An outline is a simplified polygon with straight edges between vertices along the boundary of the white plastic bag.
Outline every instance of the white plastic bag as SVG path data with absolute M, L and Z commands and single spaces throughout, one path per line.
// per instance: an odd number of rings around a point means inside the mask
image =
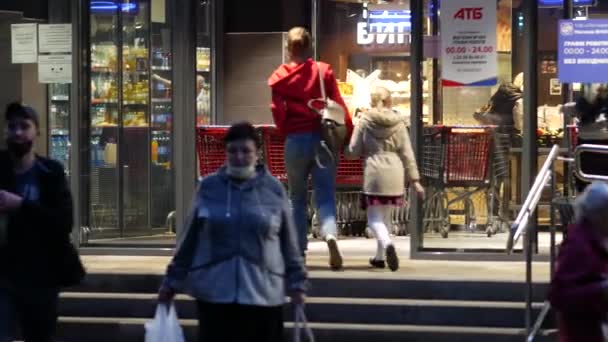
M 301 342 L 301 330 L 303 329 L 307 337 L 309 342 L 315 342 L 314 335 L 308 324 L 305 313 L 303 305 L 295 305 L 294 333 L 294 337 L 293 342 Z
M 145 323 L 145 342 L 185 342 L 183 331 L 179 323 L 176 311 L 174 304 L 173 303 L 167 311 L 167 306 L 163 304 L 158 304 L 154 318 L 154 319 Z

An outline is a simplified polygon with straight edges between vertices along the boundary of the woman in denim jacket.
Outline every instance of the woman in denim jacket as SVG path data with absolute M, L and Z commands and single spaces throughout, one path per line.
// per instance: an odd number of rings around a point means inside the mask
M 286 290 L 295 304 L 303 304 L 307 287 L 307 277 L 297 239 L 290 208 L 283 186 L 261 165 L 257 165 L 259 147 L 254 127 L 247 122 L 231 126 L 226 136 L 227 164 L 216 173 L 203 179 L 197 192 L 190 221 L 169 267 L 159 294 L 159 302 L 169 303 L 177 290 L 185 290 L 197 300 L 201 341 L 243 341 L 254 336 L 257 341 L 283 341 L 283 308 Z

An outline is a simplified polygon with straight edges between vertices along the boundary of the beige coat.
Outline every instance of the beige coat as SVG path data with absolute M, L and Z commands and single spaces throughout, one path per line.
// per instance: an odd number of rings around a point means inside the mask
M 416 181 L 420 179 L 417 166 L 408 131 L 402 116 L 391 110 L 385 109 L 383 110 L 371 110 L 365 113 L 356 124 L 347 153 L 347 157 L 354 158 L 361 156 L 365 158 L 365 162 L 363 192 L 368 195 L 391 196 L 399 196 L 405 194 L 405 186 L 408 181 Z

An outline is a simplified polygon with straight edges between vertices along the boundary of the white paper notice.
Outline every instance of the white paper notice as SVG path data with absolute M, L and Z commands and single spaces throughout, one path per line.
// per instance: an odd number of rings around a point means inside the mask
M 39 83 L 72 83 L 72 55 L 39 55 L 38 67 Z
M 39 27 L 39 53 L 71 53 L 72 45 L 72 24 L 41 24 Z
M 12 62 L 13 64 L 22 63 L 36 63 L 38 55 L 37 46 L 37 24 L 11 24 L 11 48 Z
M 443 0 L 441 4 L 442 81 L 443 87 L 458 86 L 494 86 L 497 82 L 498 69 L 497 54 L 497 19 L 496 2 L 483 0 Z

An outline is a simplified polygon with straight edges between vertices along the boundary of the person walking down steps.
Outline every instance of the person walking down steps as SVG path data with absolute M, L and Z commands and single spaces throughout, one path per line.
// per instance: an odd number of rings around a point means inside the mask
M 386 88 L 378 87 L 371 93 L 371 109 L 365 112 L 357 123 L 347 151 L 347 157 L 352 159 L 362 156 L 364 160 L 364 176 L 363 191 L 361 201 L 362 208 L 367 210 L 368 227 L 372 230 L 376 237 L 378 246 L 376 255 L 369 260 L 372 267 L 385 268 L 387 262 L 390 270 L 395 271 L 400 267 L 396 249 L 391 240 L 385 220 L 389 215 L 393 207 L 402 206 L 407 182 L 412 184 L 417 195 L 422 199 L 424 198 L 424 189 L 421 185 L 417 165 L 406 125 L 403 116 L 391 109 L 392 101 L 390 92 Z

